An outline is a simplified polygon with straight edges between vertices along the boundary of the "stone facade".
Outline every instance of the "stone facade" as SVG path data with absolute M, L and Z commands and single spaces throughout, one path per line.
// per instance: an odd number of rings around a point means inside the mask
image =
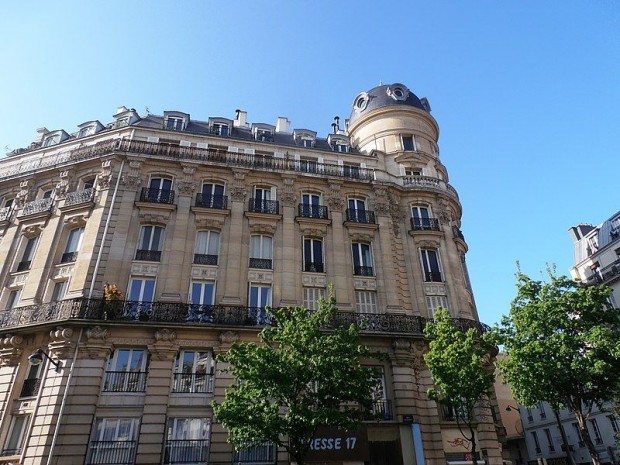
M 213 418 L 210 400 L 221 399 L 230 381 L 215 358 L 237 340 L 255 340 L 258 329 L 269 322 L 264 306 L 304 305 L 312 309 L 332 284 L 342 322 L 364 322 L 363 341 L 387 356 L 380 364 L 385 378 L 377 389 L 376 418 L 366 423 L 371 464 L 413 464 L 422 457 L 430 465 L 463 460 L 466 454 L 455 423 L 425 395 L 432 382 L 422 357 L 426 345 L 421 330 L 437 306 L 445 306 L 463 327 L 480 326 L 465 263 L 467 245 L 460 229 L 461 205 L 438 154 L 438 125 L 426 106 L 401 84 L 377 87 L 362 95 L 388 100 L 376 107 L 355 99 L 352 117 L 345 130 L 337 122 L 326 140 L 307 130 L 290 130 L 286 118 L 279 118 L 276 125 L 248 124 L 246 112 L 238 111 L 235 119 L 213 118 L 198 122 L 180 111 L 142 117 L 122 106 L 107 127 L 98 122 L 81 125 L 79 133 L 61 140 L 43 130 L 42 143 L 12 153 L 0 162 L 0 308 L 6 309 L 0 319 L 0 463 L 47 464 L 289 463 L 286 454 L 269 446 L 236 454 L 226 440 L 226 432 Z M 478 437 L 484 460 L 491 465 L 502 463 L 494 414 L 480 414 Z M 31 367 L 27 356 L 42 348 L 53 360 Z M 105 301 L 104 287 L 121 292 Z

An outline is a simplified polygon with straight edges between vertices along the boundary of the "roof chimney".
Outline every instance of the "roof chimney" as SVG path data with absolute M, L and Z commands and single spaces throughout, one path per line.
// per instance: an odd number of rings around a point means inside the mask
M 247 117 L 247 113 L 248 112 L 237 109 L 236 111 L 235 109 L 236 115 L 235 119 L 233 122 L 233 126 L 236 127 L 248 128 Z
M 34 142 L 37 143 L 42 143 L 47 133 L 48 135 L 49 131 L 47 128 L 43 127 L 37 129 L 37 134 L 38 134 Z
M 115 115 L 120 114 L 127 111 L 129 110 L 124 106 L 119 106 L 116 111 Z
M 288 118 L 283 117 L 279 117 L 277 118 L 276 127 L 276 133 L 289 133 L 289 129 L 290 123 L 288 119 Z

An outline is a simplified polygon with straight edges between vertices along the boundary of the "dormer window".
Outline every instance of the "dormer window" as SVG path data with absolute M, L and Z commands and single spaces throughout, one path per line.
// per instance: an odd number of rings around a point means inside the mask
M 221 123 L 213 123 L 211 129 L 211 133 L 216 135 L 223 136 L 228 136 L 229 134 L 229 127 L 227 124 Z
M 129 125 L 129 117 L 123 117 L 125 118 L 120 118 L 117 120 L 116 121 L 114 125 L 115 128 L 119 128 L 124 127 Z
M 182 118 L 174 117 L 168 117 L 166 121 L 166 129 L 180 131 L 184 129 L 184 122 Z
M 93 126 L 88 126 L 83 128 L 79 130 L 78 136 L 79 138 L 89 136 L 95 133 L 95 127 Z
M 52 135 L 54 136 L 49 136 L 44 140 L 43 147 L 47 147 L 58 144 L 60 141 L 60 135 Z
M 257 129 L 256 132 L 256 139 L 257 141 L 268 142 L 273 142 L 273 136 L 272 131 L 265 129 Z
M 303 147 L 308 148 L 312 148 L 314 145 L 314 141 L 315 140 L 302 138 L 301 141 L 302 148 Z
M 313 148 L 315 145 L 316 136 L 316 132 L 304 129 L 296 129 L 293 133 L 293 137 L 298 145 L 305 148 Z
M 328 137 L 328 142 L 334 151 L 338 152 L 345 153 L 350 151 L 350 143 L 348 137 L 338 134 L 330 134 Z

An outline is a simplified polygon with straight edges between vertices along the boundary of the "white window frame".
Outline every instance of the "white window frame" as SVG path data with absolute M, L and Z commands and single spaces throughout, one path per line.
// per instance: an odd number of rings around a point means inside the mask
M 157 284 L 155 277 L 146 277 L 132 276 L 130 279 L 128 290 L 129 289 L 127 297 L 128 297 L 128 300 L 132 300 L 131 297 L 134 282 L 141 282 L 139 292 L 139 300 L 133 300 L 135 302 L 153 302 L 155 295 L 156 288 Z M 153 295 L 151 296 L 151 300 L 144 300 L 147 282 L 153 282 Z
M 209 230 L 198 230 L 196 234 L 196 241 L 194 251 L 195 254 L 206 255 L 212 255 L 219 256 L 220 244 L 221 235 L 219 231 Z
M 273 260 L 273 236 L 261 234 L 252 234 L 250 237 L 250 249 L 249 253 L 251 258 L 262 259 L 268 259 Z
M 377 294 L 375 291 L 361 290 L 355 290 L 356 305 L 356 309 L 358 313 L 362 313 L 377 314 L 379 313 L 377 302 Z
M 165 238 L 165 227 L 157 225 L 142 225 L 140 231 L 140 235 L 138 243 L 138 250 L 142 250 L 155 251 L 161 252 L 162 251 Z M 155 231 L 160 229 L 159 239 L 158 244 L 154 244 L 155 238 L 156 236 Z M 148 239 L 147 236 L 147 230 L 148 232 Z
M 309 264 L 319 264 L 319 263 L 323 266 L 323 270 L 318 272 L 325 272 L 325 263 L 324 256 L 325 258 L 324 248 L 325 244 L 323 238 L 311 237 L 305 237 L 304 235 L 302 243 L 303 248 L 302 253 L 303 265 L 303 270 L 306 271 L 306 265 Z M 320 242 L 320 256 L 318 262 L 315 252 L 315 242 Z M 306 249 L 309 248 L 309 256 L 307 256 Z M 306 247 L 306 243 L 308 243 L 309 247 Z
M 50 302 L 57 302 L 63 300 L 66 294 L 68 286 L 68 281 L 52 281 L 53 284 L 50 296 Z
M 374 260 L 374 256 L 372 248 L 372 244 L 364 242 L 353 241 L 351 245 L 352 254 L 353 260 L 353 268 L 355 269 L 356 266 L 365 267 L 370 267 L 373 275 L 375 274 Z M 364 252 L 364 247 L 367 247 L 368 252 L 367 256 Z M 358 261 L 358 265 L 356 265 L 356 256 Z
M 170 130 L 179 131 L 183 131 L 185 128 L 185 119 L 181 117 L 175 116 L 169 116 L 167 117 L 166 118 L 166 123 L 165 128 Z
M 213 353 L 209 351 L 184 350 L 179 352 L 175 362 L 173 385 L 173 392 L 192 393 L 213 393 L 213 379 L 215 364 Z M 186 366 L 186 355 L 190 356 L 191 367 Z
M 414 134 L 401 134 L 401 142 L 402 150 L 405 151 L 417 151 L 417 142 Z M 410 136 L 412 143 L 412 149 L 409 149 L 405 147 L 405 141 L 406 137 L 408 139 Z
M 423 274 L 423 278 L 425 282 L 444 282 L 445 278 L 442 266 L 439 249 L 434 249 L 420 248 L 420 261 L 422 268 Z M 437 271 L 434 271 L 429 257 L 429 252 L 433 252 L 435 253 L 438 269 Z M 440 281 L 427 281 L 427 273 L 435 273 L 435 272 L 439 273 L 440 277 Z
M 225 137 L 230 136 L 229 126 L 227 123 L 217 122 L 213 122 L 211 126 L 211 132 L 214 134 Z M 222 134 L 224 128 L 225 130 L 226 128 L 225 134 Z
M 449 311 L 448 299 L 446 295 L 427 295 L 426 298 L 427 302 L 427 306 L 429 313 L 429 315 L 433 318 L 438 307 L 442 307 Z
M 69 231 L 65 248 L 64 253 L 72 253 L 77 252 L 80 250 L 83 237 L 85 229 L 84 227 L 78 227 L 80 228 L 75 228 Z M 77 235 L 77 241 L 75 236 Z
M 119 462 L 128 463 L 133 463 L 137 448 L 137 440 L 139 429 L 139 418 L 124 417 L 118 418 L 97 417 L 93 423 L 93 429 L 88 447 L 87 460 L 88 464 L 108 463 L 110 452 L 107 452 L 112 448 L 116 449 L 125 443 L 124 458 L 118 457 L 120 451 L 116 450 L 113 452 L 116 458 L 119 458 Z M 105 435 L 112 431 L 112 436 L 108 438 Z M 97 448 L 93 448 L 93 444 L 101 443 Z M 128 429 L 126 433 L 121 435 L 124 428 Z M 109 423 L 112 428 L 107 428 Z
M 21 294 L 21 288 L 17 289 L 7 290 L 8 291 L 7 295 L 7 298 L 5 306 L 5 310 L 10 310 L 17 307 L 19 305 Z
M 190 283 L 189 299 L 189 303 L 193 305 L 205 306 L 209 306 L 214 305 L 216 292 L 216 281 L 206 280 L 207 281 L 197 280 L 192 280 Z M 200 294 L 198 301 L 194 301 L 194 285 L 200 288 L 199 294 Z M 207 293 L 206 291 L 208 286 L 211 286 L 211 299 L 205 299 Z
M 19 455 L 23 452 L 27 432 L 31 419 L 29 413 L 24 415 L 16 415 L 12 416 L 8 434 L 7 434 L 4 446 L 2 451 L 15 451 L 16 453 L 10 455 Z M 21 424 L 16 424 L 21 421 Z
M 255 283 L 249 283 L 248 300 L 248 307 L 263 308 L 267 307 L 272 305 L 272 288 L 271 284 Z M 264 305 L 253 305 L 252 298 L 252 293 L 253 289 L 257 289 L 257 304 L 264 303 Z M 266 292 L 266 296 L 264 295 Z
M 78 134 L 78 138 L 86 137 L 94 134 L 95 132 L 95 127 L 94 125 L 90 125 L 80 129 L 80 130 Z
M 325 298 L 326 294 L 326 289 L 318 287 L 303 287 L 303 300 L 302 305 L 309 310 L 314 311 L 318 310 L 319 306 L 319 301 L 320 297 Z

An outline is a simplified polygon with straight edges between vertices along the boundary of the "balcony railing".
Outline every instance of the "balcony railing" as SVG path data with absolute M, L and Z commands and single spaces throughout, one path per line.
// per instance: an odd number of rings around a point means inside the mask
M 105 379 L 103 391 L 106 392 L 144 392 L 146 388 L 146 384 L 147 372 L 137 371 L 107 371 L 105 375 Z
M 65 202 L 64 206 L 71 206 L 89 202 L 93 201 L 94 193 L 95 192 L 93 188 L 88 188 L 78 191 L 71 192 L 66 195 Z
M 201 207 L 215 209 L 227 209 L 228 205 L 228 197 L 224 195 L 210 195 L 199 193 L 196 196 L 196 206 Z
M 61 258 L 60 263 L 66 263 L 75 262 L 79 253 L 76 251 L 74 252 L 67 252 L 62 254 Z
M 249 202 L 248 209 L 251 212 L 269 214 L 279 214 L 279 201 L 269 200 L 265 200 L 252 198 Z
M 369 266 L 354 266 L 354 275 L 357 276 L 374 276 L 374 272 L 373 267 Z
M 253 258 L 249 258 L 249 267 L 251 268 L 264 269 L 268 269 L 268 270 L 272 269 L 272 259 Z
M 11 217 L 12 211 L 12 207 L 4 207 L 0 208 L 0 222 L 3 221 L 9 221 Z
M 304 271 L 306 272 L 323 273 L 324 271 L 324 264 L 321 262 L 305 262 L 304 265 Z
M 193 262 L 194 264 L 207 265 L 217 265 L 218 263 L 218 255 L 202 254 L 194 254 Z
M 174 202 L 175 194 L 173 190 L 150 188 L 145 188 L 147 187 L 141 189 L 140 200 L 142 202 L 156 203 L 165 204 L 173 204 Z
M 298 209 L 298 214 L 300 217 L 311 218 L 324 219 L 328 219 L 328 208 L 325 206 L 309 204 L 299 204 Z
M 346 221 L 365 224 L 375 224 L 376 222 L 375 217 L 375 213 L 372 211 L 357 209 L 352 209 L 348 208 L 350 209 L 346 209 Z
M 19 272 L 27 271 L 30 270 L 31 265 L 31 261 L 29 260 L 25 261 L 22 261 L 18 263 L 16 271 Z
M 173 373 L 173 381 L 172 392 L 181 393 L 213 393 L 213 375 L 206 373 Z
M 20 393 L 19 398 L 29 397 L 33 397 L 38 394 L 41 383 L 41 379 L 37 378 L 32 378 L 28 379 L 25 379 Z
M 135 261 L 152 261 L 159 262 L 161 259 L 161 251 L 153 250 L 144 250 L 140 249 L 136 251 Z
M 425 282 L 443 282 L 443 278 L 441 272 L 437 272 L 429 271 L 424 273 Z
M 90 441 L 88 453 L 86 460 L 86 465 L 133 465 L 136 446 L 136 441 L 118 440 L 110 441 Z
M 602 277 L 602 281 L 605 282 L 609 281 L 615 278 L 620 275 L 620 260 L 617 260 L 612 263 L 606 267 L 602 268 L 600 272 Z
M 412 231 L 440 231 L 440 224 L 438 218 L 410 218 L 411 225 Z
M 233 456 L 233 464 L 268 465 L 275 464 L 276 458 L 277 446 L 270 442 L 266 443 L 238 451 L 235 449 Z
M 426 176 L 416 175 L 407 176 L 403 177 L 403 186 L 412 186 L 433 187 L 440 188 L 440 180 L 437 178 Z
M 23 208 L 20 216 L 24 216 L 51 211 L 53 205 L 54 199 L 52 198 L 43 198 L 26 203 Z
M 207 464 L 209 456 L 209 440 L 205 439 L 200 440 L 196 439 L 191 440 L 167 440 L 164 449 L 164 465 L 181 464 L 189 464 L 194 465 L 201 464 Z
M 386 399 L 381 400 L 377 400 L 373 401 L 369 410 L 369 414 L 366 419 L 371 420 L 390 420 L 393 418 L 391 401 Z
M 199 305 L 183 303 L 120 301 L 106 301 L 102 299 L 85 299 L 80 298 L 14 308 L 0 312 L 0 330 L 36 324 L 58 323 L 62 321 L 78 320 L 87 321 L 130 322 L 140 321 L 159 325 L 163 323 L 236 327 L 257 327 L 270 323 L 266 309 L 253 307 L 220 305 Z M 407 334 L 421 336 L 425 325 L 433 322 L 421 316 L 396 314 L 341 312 L 336 312 L 333 316 L 331 326 L 343 326 L 358 325 L 363 332 L 373 332 Z M 491 331 L 488 326 L 475 320 L 463 319 L 452 319 L 453 324 L 463 331 L 473 328 L 481 332 Z

